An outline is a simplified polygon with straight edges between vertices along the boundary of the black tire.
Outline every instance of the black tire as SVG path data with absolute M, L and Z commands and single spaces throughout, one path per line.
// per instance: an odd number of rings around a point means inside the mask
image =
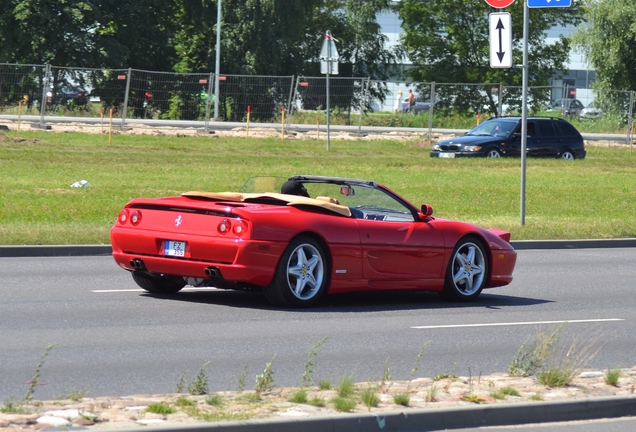
M 501 153 L 498 149 L 494 148 L 490 148 L 486 154 L 486 158 L 499 158 L 501 157 Z
M 132 272 L 133 280 L 143 289 L 151 293 L 162 294 L 172 294 L 181 290 L 187 283 L 181 278 L 166 276 L 155 276 L 139 272 Z
M 574 155 L 571 151 L 567 150 L 565 151 L 564 151 L 558 156 L 560 159 L 569 160 L 573 160 L 575 159 Z
M 478 297 L 484 287 L 488 277 L 489 266 L 487 253 L 481 241 L 473 237 L 465 237 L 458 242 L 454 249 L 449 262 L 446 273 L 444 290 L 441 294 L 446 299 L 451 301 L 464 302 L 472 301 Z
M 277 266 L 275 275 L 271 284 L 264 289 L 265 296 L 274 306 L 303 308 L 315 305 L 327 291 L 329 285 L 330 265 L 328 254 L 322 244 L 309 236 L 301 236 L 292 240 L 283 253 Z

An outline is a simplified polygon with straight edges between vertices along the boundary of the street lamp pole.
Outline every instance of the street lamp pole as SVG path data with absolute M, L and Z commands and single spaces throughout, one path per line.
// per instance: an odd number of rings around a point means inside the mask
M 214 105 L 214 118 L 218 120 L 219 114 L 218 110 L 219 106 L 219 85 L 220 63 L 220 53 L 221 31 L 221 0 L 217 0 L 217 18 L 216 41 L 216 48 L 215 71 L 215 82 Z

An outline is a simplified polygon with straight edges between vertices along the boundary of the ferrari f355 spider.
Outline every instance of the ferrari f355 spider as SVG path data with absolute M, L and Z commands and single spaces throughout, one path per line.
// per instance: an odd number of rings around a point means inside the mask
M 386 187 L 373 181 L 333 177 L 299 175 L 284 179 L 273 177 L 254 177 L 238 192 L 187 192 L 175 197 L 132 199 L 120 213 L 111 231 L 113 256 L 118 265 L 131 273 L 134 281 L 147 292 L 172 295 L 186 286 L 259 290 L 274 306 L 299 308 L 314 306 L 326 294 L 371 290 L 420 290 L 435 291 L 450 301 L 471 301 L 486 288 L 503 286 L 511 283 L 516 257 L 508 232 L 483 228 L 467 223 L 435 218 L 431 207 L 426 204 L 417 207 Z

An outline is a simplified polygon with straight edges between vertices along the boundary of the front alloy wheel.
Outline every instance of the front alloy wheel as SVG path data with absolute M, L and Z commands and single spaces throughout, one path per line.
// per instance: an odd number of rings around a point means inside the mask
M 466 238 L 459 241 L 454 250 L 448 266 L 446 277 L 444 290 L 442 294 L 444 298 L 454 301 L 470 301 L 475 299 L 480 293 L 484 287 L 488 272 L 488 263 L 484 248 L 479 240 L 471 238 Z
M 280 259 L 273 282 L 264 291 L 269 301 L 275 305 L 289 307 L 306 307 L 311 306 L 318 302 L 327 289 L 328 281 L 328 262 L 326 253 L 321 245 L 311 237 L 300 237 L 290 243 Z
M 496 149 L 491 149 L 487 152 L 486 157 L 489 158 L 499 158 L 501 157 L 501 153 Z

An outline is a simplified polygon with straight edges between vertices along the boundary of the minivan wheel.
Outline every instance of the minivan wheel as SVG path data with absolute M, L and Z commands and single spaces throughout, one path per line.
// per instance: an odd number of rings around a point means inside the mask
M 561 159 L 568 160 L 574 160 L 575 158 L 572 152 L 568 151 L 564 151 L 564 152 L 560 154 L 559 158 Z

